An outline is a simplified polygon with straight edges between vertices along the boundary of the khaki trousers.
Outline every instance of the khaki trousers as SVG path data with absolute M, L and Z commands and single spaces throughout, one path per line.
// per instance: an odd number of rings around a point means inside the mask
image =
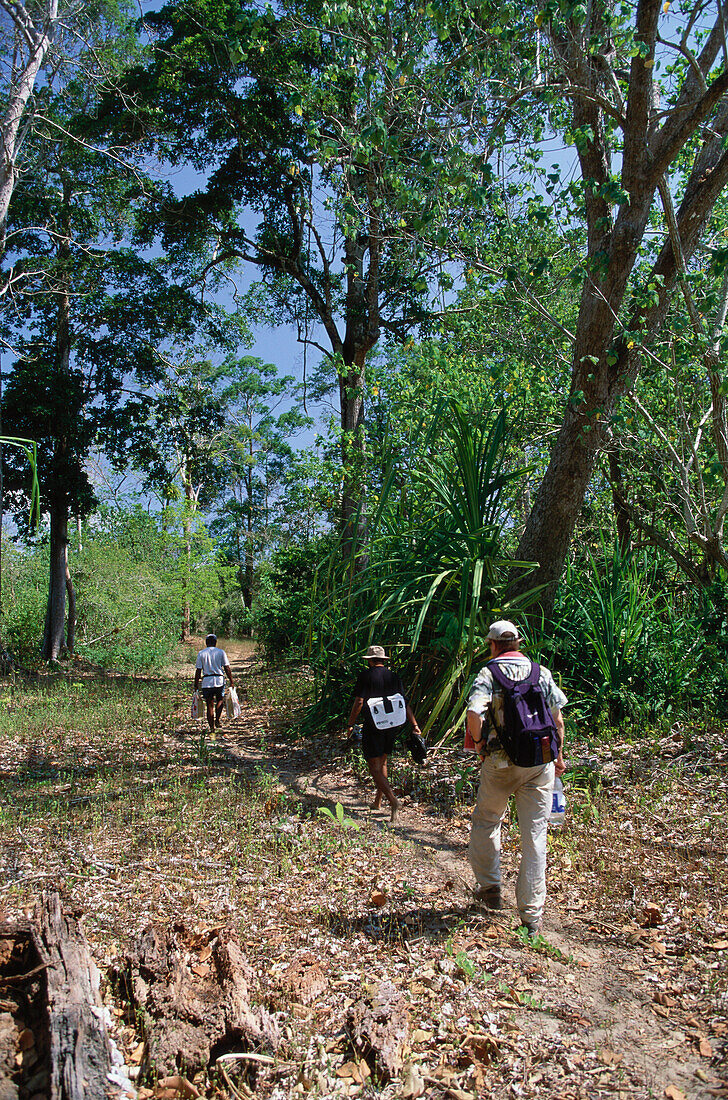
M 548 819 L 551 811 L 554 780 L 554 763 L 527 768 L 510 765 L 497 768 L 491 758 L 486 758 L 482 765 L 477 801 L 473 814 L 468 856 L 478 884 L 485 887 L 500 885 L 501 824 L 511 795 L 515 796 L 521 840 L 522 854 L 516 886 L 516 901 L 522 922 L 537 925 L 543 913 L 546 895 L 546 852 Z

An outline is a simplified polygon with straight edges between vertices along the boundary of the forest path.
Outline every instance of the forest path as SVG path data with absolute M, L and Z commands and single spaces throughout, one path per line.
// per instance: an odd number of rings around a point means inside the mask
M 710 1025 L 681 973 L 682 959 L 669 957 L 659 931 L 626 919 L 621 930 L 606 922 L 596 902 L 580 895 L 580 878 L 595 869 L 578 866 L 578 857 L 552 859 L 543 934 L 548 945 L 539 951 L 526 949 L 512 932 L 518 924 L 514 892 L 519 854 L 516 828 L 505 828 L 502 854 L 504 909 L 497 913 L 484 912 L 471 901 L 472 876 L 467 860 L 470 808 L 446 812 L 425 795 L 401 795 L 402 806 L 396 826 L 389 826 L 388 813 L 371 811 L 372 786 L 363 768 L 355 766 L 342 738 L 322 737 L 320 745 L 290 739 L 266 705 L 253 705 L 247 698 L 245 678 L 256 666 L 253 643 L 222 641 L 230 660 L 244 709 L 240 719 L 224 723 L 215 748 L 234 771 L 266 776 L 281 797 L 288 791 L 315 808 L 342 806 L 351 819 L 381 829 L 383 842 L 402 844 L 411 850 L 436 893 L 447 893 L 459 927 L 469 929 L 482 946 L 497 943 L 498 955 L 522 970 L 523 1009 L 514 1004 L 514 1017 L 523 1032 L 564 1047 L 560 1062 L 572 1073 L 588 1065 L 591 1085 L 578 1094 L 587 1097 L 666 1097 L 670 1100 L 728 1094 L 710 1064 Z M 547 974 L 550 989 L 543 1012 L 529 994 L 534 976 Z M 439 762 L 435 752 L 423 767 L 436 786 Z M 397 765 L 395 757 L 392 782 L 397 790 Z

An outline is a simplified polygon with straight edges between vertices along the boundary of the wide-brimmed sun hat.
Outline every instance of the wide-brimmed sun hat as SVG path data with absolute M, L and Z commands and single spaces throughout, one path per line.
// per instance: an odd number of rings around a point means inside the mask
M 518 629 L 512 622 L 505 620 L 498 620 L 490 625 L 486 639 L 490 641 L 522 641 Z
M 369 660 L 372 659 L 388 659 L 388 658 L 382 646 L 376 645 L 370 645 L 365 655 L 365 659 Z

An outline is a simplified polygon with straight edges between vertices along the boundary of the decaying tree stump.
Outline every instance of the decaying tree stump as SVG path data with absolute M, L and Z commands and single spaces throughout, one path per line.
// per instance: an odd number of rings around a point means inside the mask
M 142 1070 L 159 1078 L 181 1072 L 191 1077 L 210 1062 L 212 1051 L 264 1049 L 275 1051 L 281 1041 L 277 1022 L 264 1007 L 251 1007 L 249 994 L 255 977 L 232 931 L 219 929 L 191 937 L 181 926 L 170 932 L 159 926 L 149 925 L 144 931 L 132 952 L 127 956 L 124 983 L 136 1006 L 142 1009 L 147 1047 Z
M 57 892 L 44 892 L 37 909 L 34 938 L 38 952 L 45 965 L 46 998 L 51 1062 L 50 1099 L 55 1100 L 109 1100 L 131 1090 L 118 1066 L 119 1059 L 112 1056 L 112 1047 L 105 1024 L 105 1014 L 99 991 L 99 973 L 89 953 L 87 942 L 77 920 L 63 913 Z
M 391 981 L 382 981 L 370 997 L 357 1001 L 349 1010 L 347 1025 L 354 1047 L 384 1079 L 396 1077 L 402 1069 L 404 1050 L 408 1037 L 409 1027 L 406 1001 Z

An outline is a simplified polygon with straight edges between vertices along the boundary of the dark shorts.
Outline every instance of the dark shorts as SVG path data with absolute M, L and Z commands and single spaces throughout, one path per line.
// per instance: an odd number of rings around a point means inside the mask
M 362 734 L 362 752 L 365 759 L 369 759 L 391 754 L 400 729 L 396 728 L 384 730 L 368 730 L 364 728 Z
M 223 700 L 223 686 L 201 687 L 201 693 L 204 699 Z

